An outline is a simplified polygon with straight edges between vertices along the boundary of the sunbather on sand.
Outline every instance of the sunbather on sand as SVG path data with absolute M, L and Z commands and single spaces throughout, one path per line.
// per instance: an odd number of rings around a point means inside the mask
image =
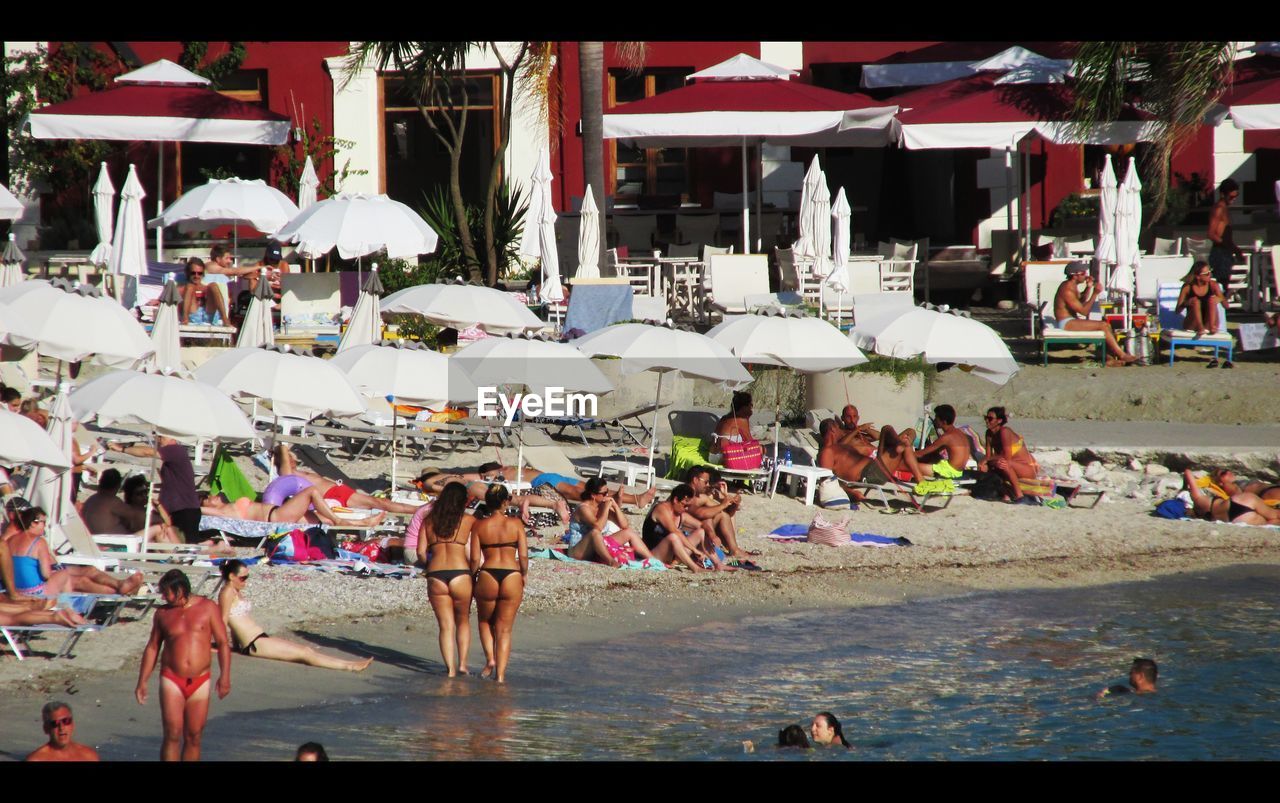
M 927 477 L 937 476 L 949 479 L 956 479 L 961 475 L 972 455 L 972 444 L 968 435 L 955 426 L 956 413 L 952 405 L 942 404 L 935 407 L 933 423 L 939 435 L 929 444 L 913 453 L 923 475 Z M 910 451 L 911 445 L 907 444 L 906 448 Z
M 264 490 L 261 500 L 270 504 L 281 504 L 290 494 L 285 492 L 291 490 L 295 493 L 303 480 L 318 489 L 327 501 L 346 507 L 361 509 L 380 509 L 388 512 L 412 515 L 420 505 L 402 503 L 360 492 L 350 486 L 334 482 L 315 473 L 299 467 L 296 459 L 287 444 L 279 443 L 273 451 L 273 460 L 279 477 Z M 295 477 L 292 487 L 282 488 L 276 493 L 272 493 L 272 487 L 286 477 Z
M 1247 482 L 1243 484 L 1239 483 L 1235 474 L 1229 469 L 1220 469 L 1212 473 L 1215 483 L 1229 495 L 1239 493 L 1254 493 L 1273 506 L 1280 502 L 1280 484 L 1275 484 L 1258 481 Z
M 1255 493 L 1237 493 L 1226 499 L 1215 497 L 1205 493 L 1199 486 L 1189 468 L 1184 473 L 1184 488 L 1190 495 L 1193 503 L 1192 512 L 1195 517 L 1211 521 L 1227 522 L 1237 524 L 1264 525 L 1280 525 L 1280 510 L 1271 507 Z
M 427 471 L 413 481 L 414 486 L 425 493 L 438 496 L 445 486 L 452 483 L 458 483 L 465 486 L 470 501 L 476 503 L 484 501 L 488 486 L 487 482 L 479 478 L 479 474 L 472 472 L 454 473 Z M 512 503 L 520 508 L 520 518 L 528 524 L 528 507 L 554 509 L 566 525 L 570 521 L 569 504 L 560 496 L 553 500 L 538 494 L 518 494 L 512 498 Z
M 615 498 L 609 495 L 605 482 L 599 478 L 592 478 L 587 481 L 587 498 L 578 507 L 570 523 L 566 539 L 569 545 L 568 555 L 576 559 L 593 561 L 617 568 L 626 557 L 629 545 L 637 559 L 649 559 L 655 557 L 645 544 L 641 535 L 631 527 Z
M 985 441 L 986 458 L 979 466 L 979 470 L 996 473 L 1004 479 L 1006 496 L 1015 504 L 1021 502 L 1023 494 L 1019 486 L 1019 479 L 1034 479 L 1038 474 L 1039 468 L 1021 436 L 1007 426 L 1008 416 L 1004 407 L 992 407 L 984 414 L 987 431 Z
M 689 467 L 684 480 L 696 493 L 689 505 L 689 514 L 703 522 L 704 528 L 709 529 L 715 541 L 722 544 L 732 557 L 744 560 L 761 553 L 745 551 L 738 543 L 735 516 L 742 504 L 741 494 L 728 492 L 727 483 L 715 469 L 704 466 Z
M 695 495 L 694 491 L 688 484 L 680 484 L 673 489 L 668 500 L 658 503 L 651 509 L 642 526 L 643 542 L 658 559 L 670 562 L 676 557 L 696 572 L 704 571 L 702 560 L 710 560 L 715 571 L 733 571 L 733 567 L 725 566 L 715 553 L 711 538 L 703 523 L 688 513 L 688 507 Z
M 880 484 L 894 481 L 919 482 L 924 476 L 910 448 L 910 440 L 915 435 L 911 429 L 900 434 L 887 426 L 879 431 L 879 444 L 873 447 L 861 438 L 849 438 L 849 433 L 834 420 L 828 419 L 820 425 L 821 444 L 816 462 L 819 467 L 828 468 L 840 479 L 853 482 L 866 482 Z M 859 502 L 863 497 L 858 491 L 851 491 L 849 496 Z
M 313 486 L 303 489 L 280 505 L 252 501 L 245 496 L 230 503 L 221 493 L 215 496 L 206 494 L 201 497 L 201 514 L 256 521 L 288 523 L 321 523 L 333 525 L 338 524 L 359 527 L 373 526 L 381 522 L 387 513 L 382 510 L 366 518 L 356 519 L 339 519 L 329 507 L 318 489 Z

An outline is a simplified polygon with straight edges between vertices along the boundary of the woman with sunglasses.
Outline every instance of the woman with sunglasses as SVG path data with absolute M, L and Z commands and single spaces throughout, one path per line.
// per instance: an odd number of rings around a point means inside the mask
M 497 683 L 504 683 L 506 668 L 510 657 L 514 621 L 521 603 L 528 571 L 528 551 L 525 528 L 519 519 L 505 514 L 510 496 L 505 486 L 494 484 L 489 487 L 483 506 L 477 512 L 470 548 L 470 564 L 478 569 L 474 575 L 474 594 L 477 610 L 480 638 L 487 661 L 481 677 L 493 676 Z
M 1221 287 L 1212 277 L 1212 272 L 1208 262 L 1200 260 L 1194 263 L 1189 273 L 1182 279 L 1183 285 L 1174 311 L 1185 311 L 1184 328 L 1194 330 L 1197 338 L 1219 330 L 1218 316 L 1219 303 L 1225 305 L 1226 299 Z
M 359 672 L 367 668 L 375 659 L 351 660 L 335 658 L 319 652 L 314 647 L 278 637 L 272 637 L 250 617 L 251 604 L 243 595 L 249 575 L 248 568 L 243 562 L 233 559 L 223 563 L 220 569 L 224 583 L 218 599 L 222 616 L 233 641 L 234 650 L 243 655 L 303 664 L 314 667 Z
M 15 591 L 18 595 L 56 597 L 59 593 L 75 591 L 84 593 L 133 595 L 143 584 L 143 574 L 136 572 L 125 580 L 119 580 L 93 567 L 85 566 L 61 566 L 54 563 L 45 538 L 47 515 L 40 507 L 31 507 L 12 514 L 16 530 L 7 535 L 6 542 L 12 558 Z
M 425 563 L 429 599 L 439 625 L 439 646 L 449 677 L 467 673 L 466 660 L 470 644 L 469 614 L 473 591 L 472 577 L 478 566 L 472 565 L 469 555 L 474 517 L 466 513 L 468 492 L 461 484 L 451 483 L 443 488 L 423 522 L 417 546 L 419 560 Z
M 218 320 L 215 316 L 220 316 L 221 325 L 228 325 L 230 321 L 225 302 L 218 286 L 204 284 L 206 267 L 203 261 L 194 257 L 187 260 L 185 268 L 186 282 L 181 291 L 180 320 L 181 324 L 216 324 Z
M 985 442 L 986 457 L 978 469 L 998 474 L 1006 483 L 1005 491 L 1011 503 L 1023 504 L 1024 496 L 1019 485 L 1020 479 L 1034 479 L 1038 474 L 1039 468 L 1021 436 L 1007 426 L 1008 416 L 1004 407 L 991 407 L 985 414 L 986 431 Z

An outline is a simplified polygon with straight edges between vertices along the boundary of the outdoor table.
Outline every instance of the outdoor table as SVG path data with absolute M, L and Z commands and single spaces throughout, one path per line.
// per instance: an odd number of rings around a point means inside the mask
M 647 465 L 642 465 L 625 461 L 604 461 L 600 464 L 601 476 L 608 474 L 620 474 L 625 476 L 625 484 L 630 487 L 639 484 L 637 480 L 644 476 L 648 485 L 648 478 L 654 474 L 654 467 Z
M 818 483 L 822 478 L 833 476 L 833 470 L 814 466 L 780 464 L 775 465 L 770 494 L 770 499 L 774 496 L 781 474 L 787 474 L 794 478 L 803 478 L 805 485 L 805 506 L 813 506 Z

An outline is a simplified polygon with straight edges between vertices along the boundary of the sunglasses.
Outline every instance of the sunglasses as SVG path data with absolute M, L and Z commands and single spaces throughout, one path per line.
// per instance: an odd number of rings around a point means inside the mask
M 205 275 L 205 271 L 194 271 L 191 273 L 192 277 L 201 277 Z
M 237 575 L 236 578 L 243 582 L 245 582 L 249 579 L 249 575 L 247 574 L 243 574 L 245 575 Z
M 983 418 L 988 421 L 994 421 L 998 420 L 998 417 L 993 415 L 987 415 Z
M 32 522 L 33 526 L 37 524 L 45 524 L 47 521 L 47 519 L 37 519 Z
M 47 727 L 65 727 L 73 724 L 73 719 L 70 715 L 62 718 L 49 720 L 45 723 Z

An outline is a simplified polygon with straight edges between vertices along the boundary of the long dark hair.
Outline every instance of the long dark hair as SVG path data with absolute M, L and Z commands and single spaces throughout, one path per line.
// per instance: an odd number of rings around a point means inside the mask
M 806 749 L 812 748 L 803 728 L 795 723 L 783 729 L 778 732 L 778 747 L 796 747 Z
M 38 517 L 43 517 L 47 519 L 47 513 L 41 507 L 31 507 L 26 509 L 18 511 L 13 514 L 17 526 L 24 531 L 29 530 Z
M 442 489 L 426 518 L 437 539 L 441 540 L 448 533 L 450 541 L 455 536 L 465 511 L 468 499 L 468 494 L 465 486 L 459 483 L 450 483 Z
M 506 502 L 510 499 L 510 494 L 506 487 L 501 484 L 496 483 L 489 485 L 483 502 L 477 509 L 474 515 L 479 519 L 484 519 L 505 510 Z
M 224 581 L 228 580 L 239 573 L 240 569 L 246 565 L 238 559 L 232 559 L 226 561 L 221 564 L 220 569 L 221 575 Z
M 1004 425 L 1008 423 L 1008 415 L 1005 407 L 1001 406 L 988 408 L 987 413 L 994 415 L 1000 424 Z
M 825 718 L 828 724 L 834 731 L 841 744 L 845 747 L 851 747 L 844 735 L 840 721 L 830 712 L 825 711 L 816 715 Z

